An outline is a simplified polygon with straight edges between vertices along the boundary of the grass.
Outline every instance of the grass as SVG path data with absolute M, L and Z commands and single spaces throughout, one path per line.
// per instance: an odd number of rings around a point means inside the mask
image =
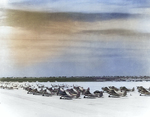
M 27 82 L 25 81 L 32 82 L 37 82 L 35 81 L 42 82 L 49 82 L 47 81 L 54 82 L 56 81 L 61 82 L 75 82 L 90 81 L 95 81 L 95 78 L 89 77 L 39 77 L 41 78 L 37 77 L 21 77 L 17 78 L 19 77 L 15 78 L 8 77 L 4 78 L 1 78 L 0 81 L 5 81 L 10 82 L 8 81 L 17 82 Z

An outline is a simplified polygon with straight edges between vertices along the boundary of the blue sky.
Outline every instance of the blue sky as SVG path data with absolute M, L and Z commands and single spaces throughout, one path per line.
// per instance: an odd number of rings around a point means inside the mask
M 45 20 L 41 14 L 36 12 L 21 12 L 13 13 L 19 18 L 13 21 L 13 15 L 8 14 L 3 20 L 7 17 L 6 26 L 0 26 L 0 63 L 2 67 L 0 76 L 36 76 L 87 76 L 120 75 L 150 75 L 150 58 L 149 54 L 150 46 L 149 36 L 150 30 L 150 14 L 148 10 L 149 4 L 148 0 L 77 0 L 75 1 L 67 0 L 7 0 L 8 7 L 27 10 L 36 10 L 54 12 L 74 12 L 103 13 L 107 12 L 112 13 L 112 12 L 127 13 L 124 17 L 112 16 L 113 14 L 106 15 L 106 19 L 102 16 L 103 20 L 100 19 L 89 21 L 89 19 L 83 20 L 79 17 L 80 20 L 67 19 L 67 20 L 60 22 L 49 19 L 45 25 Z M 143 13 L 147 10 L 149 14 L 137 17 L 127 14 L 130 13 Z M 39 27 L 39 23 L 43 21 L 44 26 Z M 30 29 L 27 24 L 29 23 L 33 24 Z M 10 25 L 7 25 L 7 21 L 10 21 Z M 60 32 L 68 32 L 64 34 Z M 25 26 L 20 24 L 25 23 Z M 32 26 L 37 27 L 33 29 Z M 20 18 L 22 22 L 20 23 Z M 36 30 L 38 28 L 41 30 Z M 76 15 L 74 15 L 75 19 Z
M 53 12 L 93 12 L 91 13 L 96 12 L 129 12 L 132 8 L 147 7 L 149 6 L 149 4 L 148 0 L 78 0 L 74 1 L 68 0 L 35 0 L 37 1 L 29 0 L 10 0 L 7 2 L 14 6 L 18 8 L 23 8 L 33 10 L 41 10 Z

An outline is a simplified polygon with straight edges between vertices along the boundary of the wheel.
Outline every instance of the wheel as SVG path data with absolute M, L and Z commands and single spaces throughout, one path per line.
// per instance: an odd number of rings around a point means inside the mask
M 140 96 L 142 96 L 141 93 Z

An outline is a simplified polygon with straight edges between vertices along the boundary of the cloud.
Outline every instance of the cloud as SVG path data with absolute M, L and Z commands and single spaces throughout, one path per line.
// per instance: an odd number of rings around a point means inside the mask
M 141 0 L 107 0 L 78 0 L 74 1 L 66 0 L 43 0 L 45 1 L 41 0 L 34 1 L 28 0 L 22 0 L 18 1 L 18 0 L 15 2 L 15 0 L 12 2 L 11 0 L 11 5 L 12 5 L 17 8 L 22 9 L 22 8 L 28 10 L 30 9 L 31 10 L 50 11 L 48 12 L 91 12 L 89 13 L 94 12 L 129 12 L 133 9 L 131 8 L 140 7 L 147 7 L 149 6 L 149 2 L 146 0 L 141 1 Z

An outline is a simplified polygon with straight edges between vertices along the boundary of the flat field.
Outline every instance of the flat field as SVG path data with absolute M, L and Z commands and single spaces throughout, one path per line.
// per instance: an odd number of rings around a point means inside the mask
M 37 95 L 27 94 L 27 91 L 26 91 L 21 88 L 12 90 L 3 89 L 0 89 L 0 116 L 3 117 L 70 117 L 123 117 L 149 117 L 150 115 L 150 97 L 148 96 L 139 96 L 139 94 L 136 89 L 134 92 L 129 92 L 126 97 L 114 98 L 110 98 L 107 93 L 104 93 L 104 97 L 102 98 L 90 99 L 86 99 L 81 96 L 81 98 L 79 99 L 67 100 L 60 99 L 59 100 L 60 96 L 55 96 L 47 97 L 39 95 Z M 77 85 L 82 86 L 85 88 L 91 87 L 90 88 L 91 93 L 96 90 L 101 90 L 101 87 L 110 86 L 117 86 L 115 87 L 125 86 L 128 88 L 133 88 L 133 87 L 142 86 L 146 88 L 150 88 L 150 82 L 64 82 L 66 83 L 61 82 L 57 82 L 53 83 L 49 82 L 43 82 L 39 84 L 43 84 L 46 86 L 51 86 L 51 84 L 58 84 Z M 38 82 L 32 82 L 33 86 L 34 85 Z

